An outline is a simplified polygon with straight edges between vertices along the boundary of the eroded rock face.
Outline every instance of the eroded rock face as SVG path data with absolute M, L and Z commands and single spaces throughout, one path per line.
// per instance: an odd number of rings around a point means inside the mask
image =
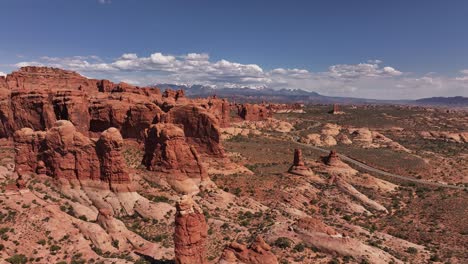
M 16 90 L 11 93 L 11 106 L 13 121 L 11 125 L 13 129 L 19 129 L 25 127 L 29 127 L 35 130 L 44 130 L 51 127 L 56 120 L 53 107 L 49 100 L 49 94 L 47 91 L 33 90 L 29 91 L 25 90 Z
M 115 128 L 109 128 L 102 133 L 99 139 L 96 144 L 96 151 L 100 161 L 100 167 L 101 179 L 105 181 L 109 182 L 111 188 L 116 184 L 130 184 L 130 178 L 127 170 L 127 166 L 121 152 L 123 144 L 123 139 L 119 131 Z
M 219 99 L 214 96 L 207 99 L 198 99 L 200 106 L 208 110 L 208 112 L 212 114 L 217 120 L 220 127 L 223 128 L 229 127 L 230 123 L 230 104 L 227 100 L 223 99 Z
M 55 68 L 30 66 L 26 67 L 23 67 L 19 70 L 7 75 L 6 81 L 10 89 L 23 89 L 33 91 L 33 90 L 40 91 L 45 91 L 50 89 L 57 90 L 81 90 L 89 93 L 97 91 L 97 81 L 92 79 L 88 79 L 73 71 L 67 71 Z
M 114 94 L 112 95 L 101 95 L 93 98 L 89 106 L 90 120 L 90 130 L 94 133 L 103 131 L 111 127 L 114 127 L 120 130 L 123 137 L 126 138 L 131 138 L 144 139 L 144 130 L 152 124 L 160 121 L 163 114 L 163 111 L 155 104 L 151 102 L 148 102 L 146 97 L 138 94 Z
M 203 264 L 208 263 L 206 256 L 207 224 L 202 209 L 188 196 L 183 196 L 181 200 L 176 204 L 177 211 L 175 219 L 174 247 L 175 253 L 175 263 L 180 264 Z
M 266 120 L 267 118 L 271 117 L 271 113 L 266 107 L 262 105 L 252 104 L 243 104 L 237 106 L 238 111 L 238 115 L 243 119 L 247 121 L 259 121 Z
M 190 99 L 186 98 L 183 90 L 174 91 L 168 90 L 161 94 L 159 88 L 139 87 L 124 83 L 115 84 L 107 80 L 99 80 L 89 79 L 74 72 L 55 68 L 41 67 L 24 67 L 0 79 L 0 137 L 11 137 L 15 131 L 27 126 L 35 131 L 51 129 L 57 120 L 67 120 L 73 123 L 78 131 L 87 136 L 97 137 L 105 130 L 111 127 L 117 128 L 124 138 L 134 138 L 140 140 L 144 139 L 144 131 L 152 124 L 160 122 L 164 119 L 169 123 L 181 124 L 191 145 L 195 145 L 199 153 L 222 157 L 224 153 L 220 143 L 220 137 L 219 126 L 229 126 L 230 112 L 230 105 L 226 100 L 214 98 L 204 99 Z
M 165 122 L 182 125 L 188 142 L 196 147 L 199 152 L 221 157 L 224 156 L 224 151 L 220 143 L 221 134 L 220 129 L 215 117 L 210 114 L 207 110 L 195 105 L 185 105 L 183 106 L 178 106 L 171 109 L 164 118 Z
M 36 172 L 38 164 L 37 157 L 41 147 L 42 142 L 45 137 L 45 132 L 35 132 L 29 128 L 23 128 L 15 132 L 13 136 L 15 149 L 15 169 L 20 176 L 26 173 Z
M 81 91 L 71 90 L 65 91 L 58 91 L 54 94 L 52 99 L 52 103 L 54 114 L 56 120 L 68 120 L 72 123 L 76 125 L 77 129 L 82 133 L 87 134 L 89 130 L 89 125 L 90 119 L 88 111 L 88 97 L 85 93 Z
M 235 242 L 231 243 L 228 247 L 226 247 L 220 260 L 218 263 L 221 264 L 242 263 L 257 264 L 277 264 L 278 261 L 275 255 L 270 251 L 271 247 L 259 236 L 257 236 L 254 242 L 248 247 L 242 244 Z
M 71 122 L 64 120 L 58 120 L 51 129 L 46 132 L 44 143 L 44 151 L 39 154 L 41 160 L 43 160 L 47 169 L 47 174 L 52 176 L 57 179 L 65 179 L 71 181 L 80 181 L 92 180 L 96 181 L 100 180 L 100 170 L 99 161 L 95 149 L 95 144 L 87 137 L 77 131 L 75 127 Z
M 15 132 L 14 137 L 16 156 L 16 169 L 19 175 L 36 173 L 48 175 L 64 183 L 79 183 L 82 185 L 88 185 L 106 189 L 115 187 L 113 185 L 123 186 L 131 182 L 127 169 L 126 164 L 120 152 L 123 142 L 122 137 L 117 129 L 111 128 L 103 132 L 97 143 L 80 133 L 70 121 L 64 120 L 60 120 L 55 123 L 53 127 L 47 131 L 39 131 L 35 132 L 29 128 L 24 128 Z
M 294 152 L 293 166 L 304 166 L 304 163 L 302 159 L 302 150 L 300 149 L 295 149 Z
M 143 160 L 143 164 L 150 170 L 164 172 L 167 176 L 167 180 L 173 187 L 176 190 L 183 193 L 190 193 L 197 192 L 200 184 L 204 181 L 209 180 L 208 175 L 200 160 L 196 149 L 187 143 L 184 132 L 181 128 L 173 124 L 165 123 L 159 123 L 151 126 L 147 131 L 145 142 L 145 154 Z

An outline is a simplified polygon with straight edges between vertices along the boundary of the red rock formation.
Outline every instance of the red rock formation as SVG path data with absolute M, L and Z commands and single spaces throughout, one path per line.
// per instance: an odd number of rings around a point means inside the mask
M 304 166 L 304 163 L 302 159 L 302 150 L 300 149 L 295 149 L 294 152 L 293 166 Z
M 203 181 L 208 181 L 209 179 L 205 169 L 199 159 L 196 149 L 188 145 L 183 130 L 179 127 L 173 124 L 163 123 L 159 123 L 151 126 L 147 131 L 147 135 L 145 141 L 145 154 L 143 160 L 143 164 L 150 170 L 163 172 L 167 174 L 167 180 L 178 192 L 187 193 L 197 192 L 200 185 Z
M 75 126 L 70 121 L 60 120 L 55 123 L 54 127 L 47 131 L 44 142 L 44 151 L 40 153 L 40 157 L 45 163 L 47 170 L 47 174 L 52 176 L 57 179 L 82 182 L 89 180 L 100 181 L 100 171 L 99 160 L 96 154 L 94 142 L 76 130 Z
M 164 114 L 162 110 L 156 105 L 147 101 L 146 103 L 139 103 L 131 104 L 127 112 L 123 126 L 122 132 L 124 137 L 128 138 L 132 138 L 143 139 L 145 130 L 152 124 L 160 122 L 163 114 Z
M 302 153 L 301 149 L 296 149 L 294 150 L 294 154 L 293 165 L 289 168 L 288 172 L 290 172 L 290 173 L 302 176 L 313 176 L 314 174 L 310 168 L 306 167 L 303 161 L 302 157 Z
M 267 109 L 272 112 L 275 113 L 304 113 L 304 104 L 297 103 L 289 104 L 271 104 L 271 103 L 267 105 Z
M 15 169 L 19 176 L 21 176 L 26 173 L 35 173 L 37 169 L 37 156 L 39 152 L 41 147 L 41 143 L 45 137 L 45 132 L 35 132 L 29 128 L 23 128 L 15 132 L 13 136 L 15 149 Z
M 335 150 L 331 150 L 328 156 L 324 158 L 325 164 L 329 165 L 330 166 L 334 166 L 339 164 L 340 163 L 340 159 Z
M 155 104 L 147 101 L 147 97 L 136 94 L 120 94 L 118 95 L 104 95 L 93 98 L 89 106 L 90 120 L 90 132 L 101 132 L 111 127 L 114 127 L 120 130 L 124 138 L 131 138 L 144 139 L 144 130 L 152 124 L 160 121 L 164 112 Z
M 12 126 L 12 122 L 13 114 L 11 110 L 11 102 L 10 98 L 11 92 L 7 85 L 5 77 L 0 76 L 0 138 L 7 137 L 11 136 L 13 134 L 14 130 Z
M 112 92 L 116 86 L 116 85 L 108 80 L 101 80 L 97 82 L 98 91 L 101 92 Z
M 28 127 L 36 131 L 51 129 L 57 120 L 67 120 L 73 123 L 78 131 L 86 135 L 98 136 L 100 132 L 112 127 L 118 128 L 123 137 L 140 139 L 144 139 L 144 130 L 154 123 L 161 122 L 164 114 L 163 110 L 169 113 L 166 121 L 183 125 L 185 133 L 190 143 L 195 145 L 200 153 L 206 153 L 212 155 L 223 156 L 223 151 L 219 143 L 219 124 L 225 126 L 229 125 L 229 107 L 225 100 L 213 99 L 207 104 L 205 109 L 198 106 L 206 103 L 206 99 L 196 100 L 186 99 L 183 90 L 173 91 L 168 89 L 162 97 L 159 89 L 146 87 L 142 88 L 123 83 L 115 84 L 107 80 L 98 80 L 88 79 L 75 72 L 45 67 L 25 67 L 0 79 L 0 137 L 11 137 L 15 131 L 24 127 Z
M 14 121 L 12 125 L 14 129 L 19 129 L 25 127 L 29 127 L 35 130 L 45 130 L 53 125 L 56 120 L 53 107 L 49 100 L 49 91 L 39 91 L 14 90 L 11 94 L 11 105 L 13 120 Z
M 305 217 L 300 219 L 296 222 L 296 226 L 302 229 L 314 232 L 324 233 L 330 235 L 337 235 L 338 233 L 331 227 L 327 225 L 320 220 L 316 218 L 310 217 Z
M 163 97 L 166 98 L 171 98 L 177 100 L 184 98 L 185 98 L 185 91 L 181 89 L 178 90 L 166 89 L 163 94 Z
M 15 132 L 14 137 L 16 156 L 16 171 L 21 175 L 36 173 L 49 175 L 62 182 L 76 183 L 119 191 L 128 190 L 128 186 L 131 182 L 125 162 L 120 152 L 123 144 L 123 139 L 118 130 L 114 128 L 110 128 L 102 133 L 97 143 L 80 133 L 70 121 L 60 120 L 55 123 L 53 127 L 46 132 L 39 131 L 35 132 L 28 128 L 24 128 Z
M 7 89 L 8 87 L 7 85 L 5 76 L 0 76 L 0 89 Z
M 53 96 L 52 102 L 53 108 L 55 115 L 55 120 L 68 120 L 74 124 L 81 133 L 88 134 L 89 129 L 89 125 L 90 119 L 88 111 L 88 98 L 85 92 L 72 90 L 68 90 L 66 91 L 57 91 Z
M 29 66 L 27 67 L 23 67 L 19 70 L 7 75 L 6 81 L 10 89 L 19 89 L 33 91 L 62 90 L 80 90 L 89 93 L 97 92 L 97 80 L 88 79 L 72 71 L 67 71 L 55 68 Z
M 338 104 L 333 104 L 333 109 L 328 112 L 331 114 L 344 114 L 344 112 L 342 111 L 340 111 L 339 106 Z
M 230 124 L 230 105 L 228 101 L 224 99 L 218 99 L 213 97 L 208 100 L 207 107 L 206 107 L 208 111 L 214 115 L 217 119 L 220 126 L 221 127 L 228 127 Z
M 277 264 L 278 261 L 275 255 L 270 251 L 271 247 L 259 236 L 257 236 L 254 242 L 248 247 L 242 244 L 235 242 L 231 243 L 228 247 L 226 247 L 220 260 L 218 263 L 221 264 L 239 263 L 260 264 Z
M 271 117 L 271 113 L 265 106 L 256 104 L 243 104 L 237 106 L 238 110 L 238 115 L 243 119 L 247 121 L 261 121 Z
M 16 181 L 16 187 L 19 189 L 25 189 L 26 187 L 26 183 L 22 176 L 18 176 L 17 180 Z
M 205 246 L 207 237 L 207 224 L 202 210 L 190 197 L 185 196 L 176 204 L 177 211 L 175 219 L 174 247 L 175 251 L 175 263 L 180 264 L 203 264 L 208 263 L 206 256 L 206 250 Z
M 119 131 L 115 128 L 109 128 L 102 133 L 99 139 L 96 144 L 96 151 L 100 161 L 100 166 L 101 180 L 107 181 L 112 189 L 114 184 L 130 184 L 130 179 L 129 174 L 127 170 L 127 166 L 121 152 L 123 144 L 123 139 Z
M 220 157 L 224 156 L 224 151 L 220 143 L 220 136 L 221 134 L 218 123 L 215 117 L 206 110 L 196 105 L 185 105 L 172 108 L 163 119 L 165 122 L 170 123 L 178 124 L 182 125 L 187 140 L 190 145 L 195 145 L 197 149 L 200 153 L 204 153 Z

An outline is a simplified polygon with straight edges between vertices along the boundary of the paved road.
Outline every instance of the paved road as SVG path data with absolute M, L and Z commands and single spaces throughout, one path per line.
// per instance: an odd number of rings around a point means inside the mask
M 423 180 L 391 173 L 375 168 L 356 160 L 341 154 L 337 155 L 343 160 L 353 164 L 359 167 L 368 171 L 380 174 L 386 176 L 400 179 L 420 184 L 428 185 L 436 187 L 464 190 L 468 190 L 468 188 L 466 187 L 447 184 Z M 303 143 L 297 142 L 293 142 L 304 147 L 309 148 L 328 154 L 330 150 L 315 146 Z

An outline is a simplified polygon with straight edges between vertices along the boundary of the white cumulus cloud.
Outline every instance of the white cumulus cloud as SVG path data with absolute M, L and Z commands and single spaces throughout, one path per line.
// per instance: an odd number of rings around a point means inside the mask
M 461 95 L 468 96 L 468 70 L 460 70 L 461 76 L 452 78 L 431 73 L 420 75 L 405 73 L 392 66 L 386 65 L 380 60 L 370 60 L 364 63 L 331 65 L 326 71 L 314 72 L 306 69 L 292 68 L 285 68 L 265 69 L 254 63 L 241 63 L 221 59 L 214 62 L 207 53 L 191 53 L 178 55 L 156 52 L 145 56 L 140 56 L 135 53 L 126 53 L 112 60 L 104 60 L 96 56 L 50 57 L 42 57 L 35 60 L 20 62 L 14 66 L 19 67 L 28 65 L 49 66 L 73 70 L 95 78 L 108 78 L 115 81 L 124 81 L 140 85 L 148 85 L 160 83 L 167 83 L 191 85 L 198 84 L 214 87 L 247 87 L 256 88 L 267 87 L 275 89 L 300 89 L 319 92 L 324 95 L 390 99 Z

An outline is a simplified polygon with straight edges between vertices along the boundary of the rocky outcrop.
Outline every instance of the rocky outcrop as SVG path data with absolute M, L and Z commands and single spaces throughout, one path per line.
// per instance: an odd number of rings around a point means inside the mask
M 197 149 L 199 153 L 205 153 L 213 156 L 224 157 L 224 151 L 220 143 L 221 133 L 218 122 L 214 116 L 210 114 L 207 110 L 195 105 L 191 104 L 189 105 L 177 106 L 173 108 L 164 116 L 163 120 L 168 123 L 179 124 L 183 127 L 184 132 L 190 145 L 194 145 Z
M 130 184 L 130 179 L 129 174 L 127 170 L 127 166 L 121 152 L 123 144 L 123 139 L 119 131 L 115 128 L 109 128 L 102 133 L 99 139 L 96 144 L 96 152 L 99 158 L 100 163 L 100 167 L 101 179 L 109 183 L 111 188 L 116 187 L 112 185 L 125 184 Z
M 184 132 L 181 128 L 173 124 L 166 123 L 154 124 L 147 130 L 145 142 L 145 152 L 143 160 L 143 164 L 148 170 L 157 171 L 165 173 L 168 183 L 176 190 L 182 193 L 193 193 L 198 191 L 200 185 L 204 182 L 209 181 L 208 175 L 198 156 L 196 149 L 187 143 Z
M 217 119 L 218 123 L 221 128 L 225 128 L 229 126 L 230 124 L 230 104 L 227 100 L 223 99 L 219 99 L 214 96 L 207 99 L 197 99 L 198 105 L 205 109 L 210 113 Z
M 53 107 L 49 100 L 49 92 L 45 90 L 14 90 L 11 94 L 11 107 L 13 122 L 11 125 L 13 129 L 19 129 L 25 127 L 29 127 L 35 130 L 45 130 L 53 125 L 56 120 Z
M 271 247 L 259 236 L 257 236 L 254 242 L 248 247 L 242 244 L 235 242 L 226 247 L 218 263 L 219 264 L 235 264 L 239 263 L 258 264 L 277 264 L 278 262 L 277 258 L 271 251 Z
M 342 256 L 351 256 L 359 262 L 378 263 L 388 263 L 392 262 L 399 263 L 403 262 L 393 258 L 393 256 L 379 248 L 367 245 L 354 238 L 344 236 L 338 233 L 330 227 L 327 226 L 319 220 L 303 219 L 296 223 L 293 227 L 295 231 L 295 235 L 305 244 L 311 247 L 314 247 L 325 253 Z
M 101 95 L 92 99 L 89 106 L 90 120 L 90 131 L 95 132 L 101 132 L 111 127 L 114 127 L 120 130 L 123 137 L 126 138 L 131 138 L 144 139 L 144 130 L 152 124 L 160 121 L 163 114 L 163 111 L 155 104 L 151 102 L 148 102 L 145 96 L 134 94 L 114 94 L 112 95 Z
M 96 181 L 100 181 L 100 167 L 99 160 L 96 153 L 94 142 L 76 130 L 75 126 L 71 122 L 64 120 L 60 120 L 55 123 L 54 127 L 47 131 L 43 144 L 44 150 L 39 155 L 39 159 L 45 162 L 47 170 L 47 174 L 57 179 L 73 182 L 84 182 L 89 180 Z
M 64 91 L 57 91 L 53 96 L 52 100 L 52 104 L 54 112 L 54 116 L 56 120 L 68 120 L 76 125 L 77 129 L 82 133 L 87 134 L 89 129 L 89 124 L 90 120 L 88 110 L 88 98 L 86 94 L 82 91 L 70 90 Z
M 238 115 L 243 119 L 247 121 L 259 121 L 264 120 L 270 117 L 271 117 L 271 112 L 265 106 L 256 104 L 240 104 L 242 105 L 237 105 L 237 107 Z
M 60 120 L 55 123 L 53 127 L 46 132 L 40 131 L 35 132 L 29 128 L 24 128 L 15 132 L 14 137 L 16 156 L 16 169 L 19 175 L 32 174 L 46 174 L 64 183 L 87 185 L 107 189 L 117 187 L 123 190 L 121 187 L 127 187 L 131 180 L 127 171 L 126 164 L 120 152 L 123 142 L 122 137 L 117 129 L 111 128 L 103 132 L 97 143 L 80 133 L 70 121 Z
M 6 82 L 10 89 L 20 89 L 32 91 L 63 90 L 79 90 L 88 93 L 92 93 L 97 91 L 97 81 L 92 79 L 88 79 L 75 72 L 58 69 L 57 68 L 29 66 L 20 68 L 19 70 L 7 75 Z
M 15 169 L 19 176 L 21 176 L 26 173 L 35 173 L 38 165 L 37 156 L 40 150 L 42 142 L 45 137 L 45 132 L 35 132 L 29 128 L 23 128 L 15 132 L 13 136 L 15 149 Z
M 230 105 L 226 100 L 214 98 L 204 99 L 190 99 L 186 98 L 183 90 L 166 90 L 162 95 L 158 88 L 139 87 L 124 83 L 115 84 L 107 80 L 99 80 L 89 79 L 74 72 L 55 68 L 41 67 L 25 67 L 0 79 L 0 137 L 11 137 L 15 131 L 27 126 L 35 131 L 42 131 L 52 128 L 57 120 L 67 120 L 74 124 L 78 131 L 85 135 L 96 137 L 105 130 L 111 127 L 117 128 L 124 138 L 134 138 L 140 140 L 144 139 L 144 131 L 152 124 L 161 122 L 163 118 L 168 122 L 183 125 L 187 140 L 196 147 L 199 152 L 223 158 L 224 153 L 220 143 L 220 137 L 219 126 L 225 127 L 229 125 L 230 115 Z
M 24 127 L 29 127 L 36 131 L 50 129 L 57 120 L 67 120 L 73 123 L 80 132 L 87 135 L 89 130 L 93 136 L 98 136 L 94 133 L 101 132 L 111 127 L 115 127 L 119 129 L 124 137 L 142 139 L 144 131 L 150 124 L 160 121 L 162 111 L 155 102 L 161 103 L 161 95 L 158 88 L 142 88 L 123 83 L 115 84 L 107 80 L 98 80 L 88 79 L 75 72 L 53 68 L 41 67 L 25 67 L 8 75 L 6 79 L 2 78 L 0 86 L 0 137 L 11 137 L 15 131 Z
M 294 174 L 302 176 L 313 176 L 314 174 L 310 168 L 306 167 L 303 161 L 302 156 L 302 150 L 300 149 L 296 149 L 294 150 L 294 154 L 293 165 L 289 168 L 288 172 Z
M 421 132 L 420 133 L 420 137 L 421 136 L 425 139 L 437 140 L 441 140 L 449 142 L 464 143 L 468 143 L 468 132 L 457 132 L 437 131 L 423 131 Z
M 203 264 L 208 263 L 206 255 L 207 224 L 202 209 L 188 196 L 183 196 L 176 206 L 177 210 L 175 221 L 174 246 L 175 256 L 175 263 L 180 264 Z
M 331 150 L 328 156 L 324 158 L 324 163 L 330 166 L 335 166 L 340 165 L 341 161 L 338 155 L 335 150 Z

